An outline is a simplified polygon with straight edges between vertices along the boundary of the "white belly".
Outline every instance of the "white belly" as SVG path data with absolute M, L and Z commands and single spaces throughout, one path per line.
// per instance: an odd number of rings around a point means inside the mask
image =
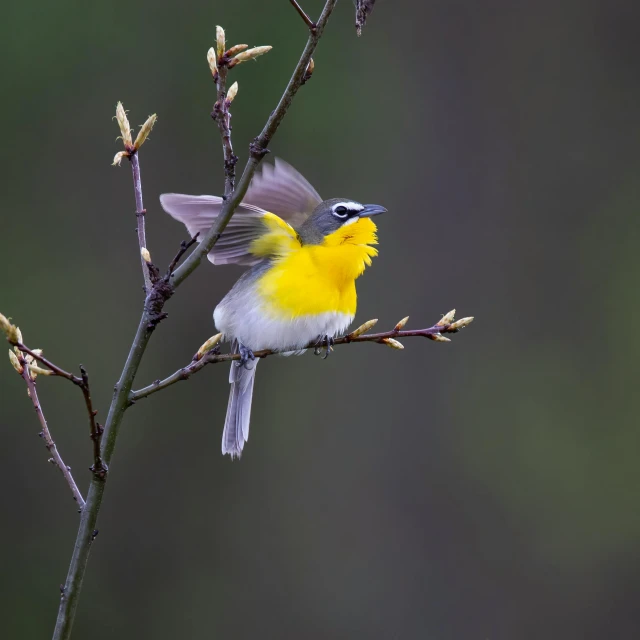
M 281 351 L 302 349 L 319 338 L 325 336 L 334 337 L 343 333 L 353 320 L 353 316 L 333 312 L 302 316 L 291 319 L 272 318 L 257 305 L 245 307 L 243 314 L 237 309 L 231 310 L 221 303 L 214 311 L 214 321 L 218 330 L 223 333 L 226 340 L 238 339 L 241 343 L 253 351 L 268 349 Z

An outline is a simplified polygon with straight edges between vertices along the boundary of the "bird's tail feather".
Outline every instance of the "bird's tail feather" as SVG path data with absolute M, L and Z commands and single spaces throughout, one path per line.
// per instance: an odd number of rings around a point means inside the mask
M 248 439 L 249 431 L 252 398 L 255 375 L 258 359 L 248 362 L 246 366 L 237 366 L 236 362 L 232 362 L 229 380 L 231 387 L 222 439 L 222 454 L 229 454 L 232 458 L 241 456 L 244 445 Z

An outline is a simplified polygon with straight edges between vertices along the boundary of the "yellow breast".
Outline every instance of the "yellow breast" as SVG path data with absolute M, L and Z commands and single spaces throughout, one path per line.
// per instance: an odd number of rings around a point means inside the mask
M 257 290 L 263 301 L 263 308 L 275 317 L 292 319 L 302 315 L 313 315 L 328 312 L 338 312 L 353 316 L 356 310 L 357 299 L 355 281 L 371 263 L 371 258 L 378 253 L 372 245 L 377 243 L 375 224 L 368 217 L 343 227 L 326 237 L 321 245 L 306 245 L 294 247 L 290 244 L 257 282 Z

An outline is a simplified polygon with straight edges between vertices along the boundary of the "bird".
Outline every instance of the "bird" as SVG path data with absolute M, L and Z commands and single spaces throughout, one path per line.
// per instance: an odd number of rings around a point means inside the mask
M 384 207 L 344 198 L 323 200 L 311 184 L 287 162 L 276 158 L 274 164 L 265 164 L 254 177 L 245 196 L 208 256 L 213 265 L 235 264 L 249 267 L 215 308 L 213 316 L 216 327 L 240 358 L 232 362 L 229 380 L 231 386 L 222 439 L 222 453 L 239 459 L 248 440 L 252 398 L 257 362 L 253 352 L 266 349 L 287 355 L 303 353 L 305 347 L 313 343 L 326 348 L 325 357 L 329 355 L 334 338 L 346 331 L 355 317 L 357 301 L 355 282 L 377 254 L 377 228 L 371 218 L 387 211 Z M 224 199 L 216 196 L 167 193 L 160 196 L 161 205 L 168 214 L 185 225 L 189 234 L 201 238 L 214 224 L 222 209 Z

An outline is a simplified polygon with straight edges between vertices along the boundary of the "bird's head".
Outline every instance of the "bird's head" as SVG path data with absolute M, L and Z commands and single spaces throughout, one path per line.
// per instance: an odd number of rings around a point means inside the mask
M 365 233 L 374 236 L 376 228 L 370 218 L 387 211 L 384 207 L 372 204 L 364 204 L 345 198 L 333 198 L 320 203 L 309 217 L 298 230 L 301 241 L 305 244 L 323 244 L 328 236 L 343 231 L 340 235 L 351 236 L 357 236 Z

